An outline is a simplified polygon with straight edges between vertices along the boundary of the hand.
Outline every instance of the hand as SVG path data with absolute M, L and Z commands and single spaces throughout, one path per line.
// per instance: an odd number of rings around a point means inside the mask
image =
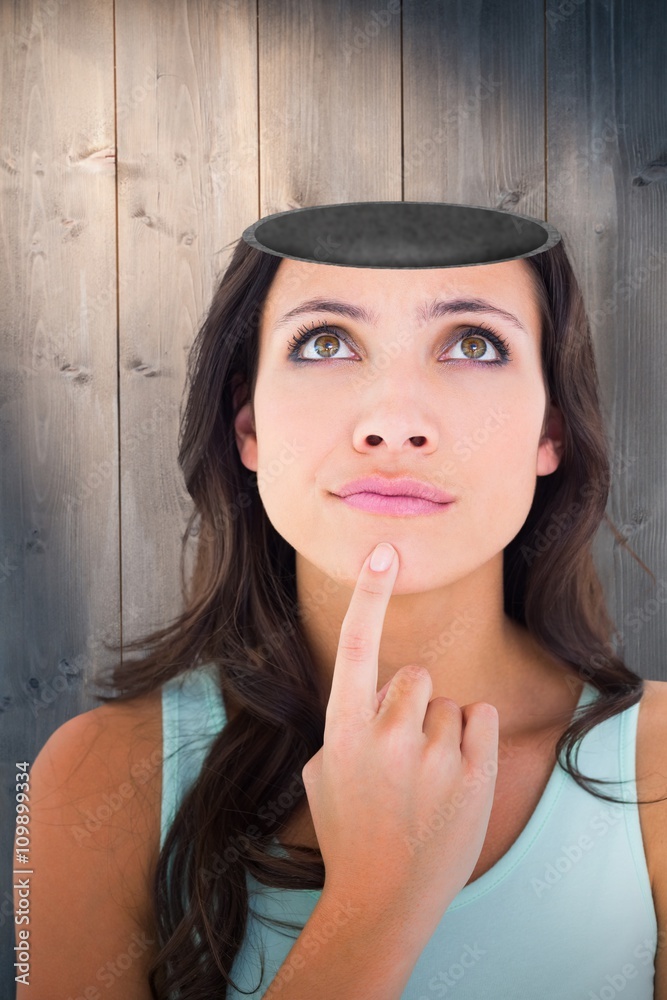
M 324 892 L 374 907 L 379 916 L 400 915 L 419 922 L 419 933 L 427 940 L 451 901 L 469 880 L 482 849 L 493 802 L 498 760 L 498 711 L 483 701 L 460 707 L 448 697 L 431 698 L 433 687 L 428 669 L 407 664 L 377 693 L 379 649 L 385 615 L 399 568 L 398 555 L 390 545 L 393 558 L 388 570 L 377 572 L 370 568 L 370 554 L 363 563 L 341 630 L 326 715 L 323 745 L 301 771 L 326 874 Z

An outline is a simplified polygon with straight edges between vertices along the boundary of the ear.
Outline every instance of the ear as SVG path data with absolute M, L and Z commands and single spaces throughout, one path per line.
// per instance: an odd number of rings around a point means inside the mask
M 550 404 L 549 410 L 544 422 L 537 455 L 537 467 L 536 472 L 538 476 L 551 474 L 558 468 L 562 456 L 564 445 L 564 421 L 560 409 L 554 404 Z
M 253 406 L 252 402 L 248 401 L 239 406 L 242 400 L 247 396 L 248 390 L 247 384 L 240 373 L 236 373 L 232 380 L 233 406 L 235 414 L 234 423 L 236 441 L 242 463 L 248 470 L 257 471 L 257 440 L 255 426 Z

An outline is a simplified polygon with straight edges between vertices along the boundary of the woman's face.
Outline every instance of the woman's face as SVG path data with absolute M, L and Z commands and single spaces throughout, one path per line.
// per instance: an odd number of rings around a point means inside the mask
M 235 423 L 242 464 L 257 473 L 259 492 L 270 522 L 299 555 L 322 572 L 353 588 L 363 561 L 378 541 L 390 541 L 399 553 L 400 567 L 393 594 L 416 593 L 447 585 L 496 558 L 523 526 L 533 499 L 537 476 L 551 473 L 558 465 L 562 427 L 559 411 L 549 408 L 541 372 L 539 311 L 528 265 L 523 261 L 440 269 L 388 270 L 312 264 L 284 259 L 276 272 L 260 321 L 259 361 L 254 399 L 239 411 Z M 430 514 L 391 516 L 351 507 L 335 494 L 348 481 L 368 475 L 404 476 L 419 479 L 453 495 L 456 501 Z M 309 327 L 308 339 L 290 354 L 289 342 L 302 327 Z M 333 307 L 334 300 L 365 315 L 344 315 Z M 322 310 L 303 304 L 317 298 L 331 303 Z M 504 341 L 511 356 L 506 357 L 496 335 Z M 426 318 L 435 301 L 444 305 Z M 305 311 L 286 319 L 299 306 Z

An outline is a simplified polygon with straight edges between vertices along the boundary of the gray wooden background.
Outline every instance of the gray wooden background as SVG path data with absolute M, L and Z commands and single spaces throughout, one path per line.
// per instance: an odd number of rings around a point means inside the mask
M 425 1 L 421 0 L 214 0 L 0 0 L 0 505 L 0 747 L 2 767 L 1 996 L 14 997 L 11 862 L 15 761 L 32 762 L 49 735 L 68 718 L 97 704 L 86 682 L 107 657 L 100 640 L 119 641 L 166 622 L 180 608 L 179 551 L 190 503 L 176 462 L 177 439 L 187 353 L 231 250 L 223 248 L 261 215 L 306 205 L 367 199 L 443 200 L 507 208 L 552 221 L 566 237 L 591 313 L 606 414 L 615 451 L 614 480 L 608 512 L 656 580 L 643 571 L 604 525 L 596 538 L 596 555 L 628 663 L 645 678 L 667 679 L 667 478 L 666 373 L 667 28 L 662 2 L 647 0 L 638 6 L 612 0 Z

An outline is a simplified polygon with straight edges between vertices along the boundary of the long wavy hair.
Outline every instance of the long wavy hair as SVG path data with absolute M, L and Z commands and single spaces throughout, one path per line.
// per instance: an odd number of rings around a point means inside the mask
M 320 851 L 292 844 L 283 856 L 274 856 L 272 842 L 278 830 L 268 800 L 292 803 L 283 813 L 281 827 L 305 801 L 301 769 L 323 744 L 327 699 L 308 652 L 297 601 L 294 549 L 275 531 L 261 503 L 256 476 L 241 463 L 233 423 L 239 407 L 254 396 L 258 359 L 258 326 L 263 304 L 282 258 L 255 250 L 239 239 L 190 352 L 186 381 L 187 403 L 181 418 L 178 460 L 194 507 L 182 540 L 181 573 L 184 610 L 171 624 L 123 647 L 149 653 L 138 660 L 116 662 L 108 676 L 95 679 L 107 693 L 96 695 L 101 701 L 126 700 L 154 691 L 169 679 L 207 664 L 215 664 L 228 722 L 213 739 L 201 772 L 179 807 L 157 861 L 151 890 L 160 950 L 148 976 L 152 996 L 161 1000 L 208 1000 L 212 996 L 226 997 L 233 963 L 244 939 L 248 920 L 247 872 L 265 885 L 288 889 L 322 889 L 325 871 Z M 564 414 L 564 447 L 557 471 L 538 478 L 533 502 L 524 526 L 504 550 L 504 613 L 523 625 L 543 648 L 569 664 L 566 672 L 595 686 L 600 696 L 577 711 L 556 745 L 557 762 L 586 791 L 610 802 L 623 801 L 593 789 L 571 759 L 581 740 L 596 725 L 640 702 L 645 681 L 625 664 L 615 647 L 618 639 L 593 562 L 591 541 L 604 520 L 622 546 L 627 544 L 605 513 L 610 485 L 610 455 L 601 412 L 593 343 L 581 293 L 562 240 L 548 251 L 525 258 L 538 296 L 542 321 L 542 370 L 548 395 Z M 196 535 L 196 557 L 188 588 L 184 570 L 186 547 Z M 220 845 L 234 845 L 224 863 L 220 865 Z

